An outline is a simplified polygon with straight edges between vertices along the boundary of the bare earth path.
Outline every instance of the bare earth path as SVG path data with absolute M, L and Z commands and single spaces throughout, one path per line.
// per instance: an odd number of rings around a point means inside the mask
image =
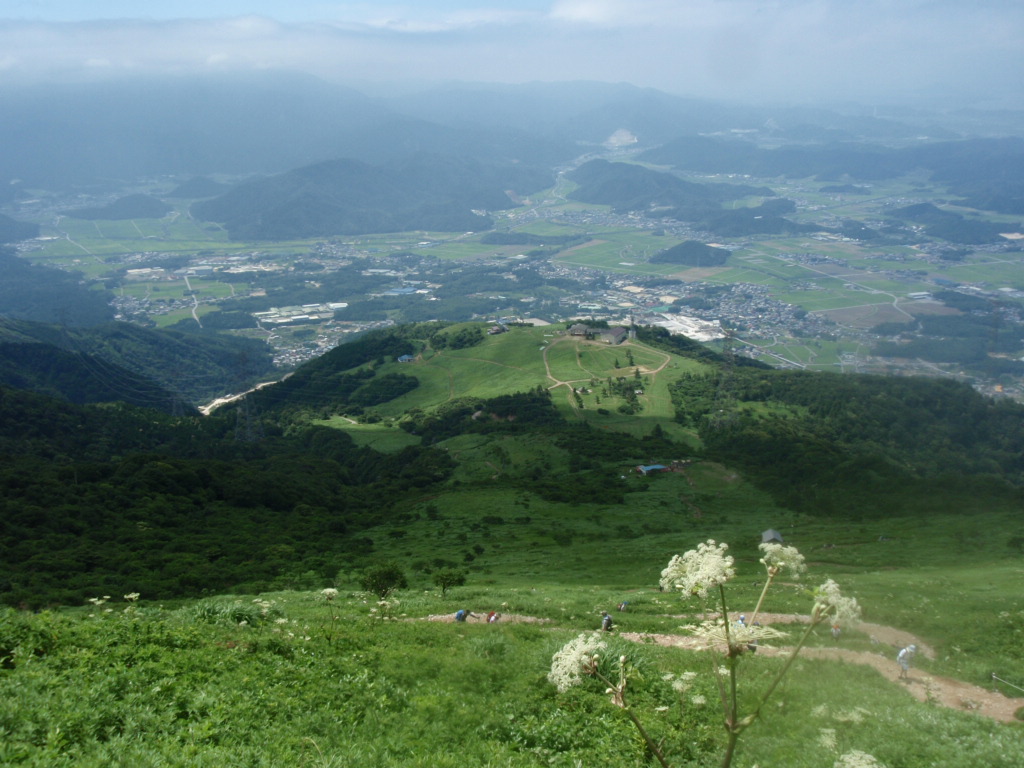
M 868 652 L 848 649 L 839 645 L 828 647 L 806 647 L 799 652 L 802 658 L 828 659 L 871 666 L 887 679 L 906 688 L 911 695 L 923 702 L 931 702 L 962 711 L 971 711 L 1001 722 L 1018 722 L 1013 714 L 1024 705 L 1024 699 L 1009 698 L 998 692 L 950 678 L 928 674 L 912 668 L 908 680 L 898 680 L 899 670 L 895 660 L 897 650 L 912 643 L 917 646 L 919 655 L 934 659 L 934 650 L 909 632 L 877 624 L 863 623 L 858 626 L 859 631 L 869 636 L 880 650 Z M 689 635 L 618 632 L 626 640 L 703 651 L 708 646 L 702 641 Z M 806 615 L 761 613 L 758 617 L 764 624 L 787 623 L 805 623 L 810 619 Z M 517 614 L 500 614 L 500 623 L 535 623 L 550 624 L 552 620 Z M 777 656 L 790 652 L 790 648 L 761 645 L 756 653 L 765 656 Z M 455 622 L 453 613 L 425 617 L 430 621 Z M 469 618 L 469 623 L 485 623 L 486 613 L 480 612 Z
M 929 701 L 962 711 L 971 711 L 1001 722 L 1018 722 L 1014 717 L 1015 711 L 1024 705 L 1024 700 L 1009 698 L 998 692 L 953 679 L 929 674 L 911 668 L 909 680 L 898 680 L 899 668 L 895 660 L 897 650 L 912 643 L 916 645 L 920 654 L 927 658 L 934 658 L 934 650 L 910 633 L 881 625 L 862 623 L 857 629 L 870 636 L 880 649 L 876 652 L 855 651 L 841 647 L 806 647 L 799 652 L 802 658 L 829 659 L 871 666 L 887 679 L 906 688 L 911 695 L 923 702 Z M 687 648 L 696 650 L 706 648 L 706 644 L 692 636 L 633 633 L 620 633 L 623 638 L 639 642 L 654 642 L 661 645 Z M 760 614 L 759 618 L 764 624 L 797 622 L 806 623 L 810 617 L 790 614 Z M 790 652 L 790 648 L 761 645 L 756 652 L 760 655 L 777 656 Z

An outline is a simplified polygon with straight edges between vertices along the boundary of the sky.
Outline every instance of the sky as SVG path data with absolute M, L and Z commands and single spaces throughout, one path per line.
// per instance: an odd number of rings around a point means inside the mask
M 936 102 L 1024 108 L 1024 3 L 1019 0 L 492 0 L 424 0 L 405 3 L 314 0 L 0 0 L 0 82 L 28 79 L 67 80 L 169 73 L 207 74 L 254 70 L 298 70 L 338 82 L 457 81 L 512 82 L 592 80 L 649 86 L 677 94 L 735 100 L 813 102 Z

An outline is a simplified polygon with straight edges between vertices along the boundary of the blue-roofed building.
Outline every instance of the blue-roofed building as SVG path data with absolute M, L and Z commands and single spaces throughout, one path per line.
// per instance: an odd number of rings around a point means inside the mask
M 670 471 L 668 467 L 662 464 L 653 464 L 649 465 L 640 465 L 636 467 L 637 472 L 645 476 L 662 472 L 666 472 Z

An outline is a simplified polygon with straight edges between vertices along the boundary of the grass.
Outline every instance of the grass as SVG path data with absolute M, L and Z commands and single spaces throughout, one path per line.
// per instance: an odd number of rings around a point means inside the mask
M 113 600 L 103 605 L 43 614 L 0 613 L 0 646 L 10 649 L 0 679 L 0 764 L 34 766 L 326 766 L 371 765 L 398 768 L 433 766 L 539 767 L 601 764 L 615 768 L 652 764 L 630 725 L 592 680 L 561 695 L 545 679 L 553 653 L 569 639 L 596 626 L 598 610 L 628 598 L 631 611 L 616 616 L 622 629 L 679 633 L 680 614 L 700 607 L 648 589 L 624 566 L 656 561 L 662 554 L 646 545 L 630 552 L 604 546 L 604 567 L 589 579 L 562 564 L 591 559 L 598 547 L 576 543 L 555 559 L 542 553 L 500 576 L 472 571 L 467 586 L 453 588 L 445 599 L 423 573 L 388 606 L 380 606 L 357 588 L 358 571 L 342 572 L 336 583 L 340 593 L 330 605 L 318 593 L 319 587 L 247 597 L 224 596 L 166 606 Z M 799 658 L 764 714 L 741 739 L 735 764 L 818 768 L 854 750 L 870 753 L 886 766 L 1017 766 L 1024 758 L 1020 728 L 919 702 L 866 666 Z M 606 637 L 608 660 L 624 654 L 642 674 L 627 689 L 630 705 L 677 765 L 717 765 L 723 742 L 708 654 L 627 642 L 615 635 Z M 741 659 L 741 706 L 747 712 L 784 662 L 756 655 Z M 550 618 L 547 624 L 456 624 L 422 620 L 462 608 Z M 865 568 L 860 577 L 932 594 L 929 572 L 910 568 L 905 582 Z M 745 583 L 757 570 L 741 558 L 741 575 L 728 588 L 736 606 L 756 600 L 756 589 Z M 768 610 L 806 610 L 807 597 L 784 587 Z M 982 605 L 1000 599 L 998 588 L 983 591 L 987 567 L 977 565 L 973 584 Z M 694 674 L 684 694 L 672 689 L 672 681 L 684 673 Z M 621 563 L 622 584 L 605 581 L 611 563 Z M 460 506 L 443 502 L 443 521 L 453 521 Z M 476 500 L 492 513 L 501 499 L 481 497 Z M 568 509 L 552 509 L 551 516 L 564 520 Z M 566 522 L 583 526 L 586 514 Z M 934 605 L 936 615 L 951 605 Z
M 396 453 L 409 446 L 421 444 L 420 438 L 395 427 L 391 423 L 385 424 L 377 424 L 355 423 L 350 419 L 335 416 L 329 419 L 313 421 L 314 424 L 332 427 L 346 432 L 354 441 L 357 445 L 369 447 L 383 453 Z

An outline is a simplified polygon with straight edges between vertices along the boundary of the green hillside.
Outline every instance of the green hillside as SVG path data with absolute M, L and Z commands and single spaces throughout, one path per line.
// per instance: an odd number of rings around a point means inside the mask
M 674 766 L 747 766 L 1018 766 L 1024 759 L 1017 711 L 1024 677 L 1020 449 L 1024 409 L 948 382 L 784 372 L 729 359 L 687 339 L 645 327 L 619 346 L 570 335 L 565 327 L 517 327 L 489 336 L 489 325 L 428 323 L 373 331 L 301 367 L 290 377 L 202 418 L 165 415 L 121 405 L 78 406 L 27 392 L 0 388 L 0 601 L 0 765 L 251 766 Z M 766 595 L 756 653 L 735 639 L 729 654 L 689 648 L 706 611 L 752 612 L 767 581 L 761 532 L 774 528 L 803 555 L 806 575 L 782 573 Z M 731 544 L 728 581 L 705 601 L 659 583 L 669 561 L 711 539 Z M 593 676 L 561 691 L 548 677 L 556 651 L 598 626 L 603 609 L 615 616 Z M 840 636 L 789 616 L 815 616 L 811 590 L 831 580 L 859 603 L 866 624 L 843 618 Z M 909 641 L 921 645 L 907 682 L 896 682 L 895 652 Z M 476 614 L 466 624 L 450 622 L 459 608 Z M 493 610 L 503 615 L 493 626 L 479 619 Z M 792 665 L 782 654 L 804 643 Z M 645 475 L 639 464 L 669 469 Z

